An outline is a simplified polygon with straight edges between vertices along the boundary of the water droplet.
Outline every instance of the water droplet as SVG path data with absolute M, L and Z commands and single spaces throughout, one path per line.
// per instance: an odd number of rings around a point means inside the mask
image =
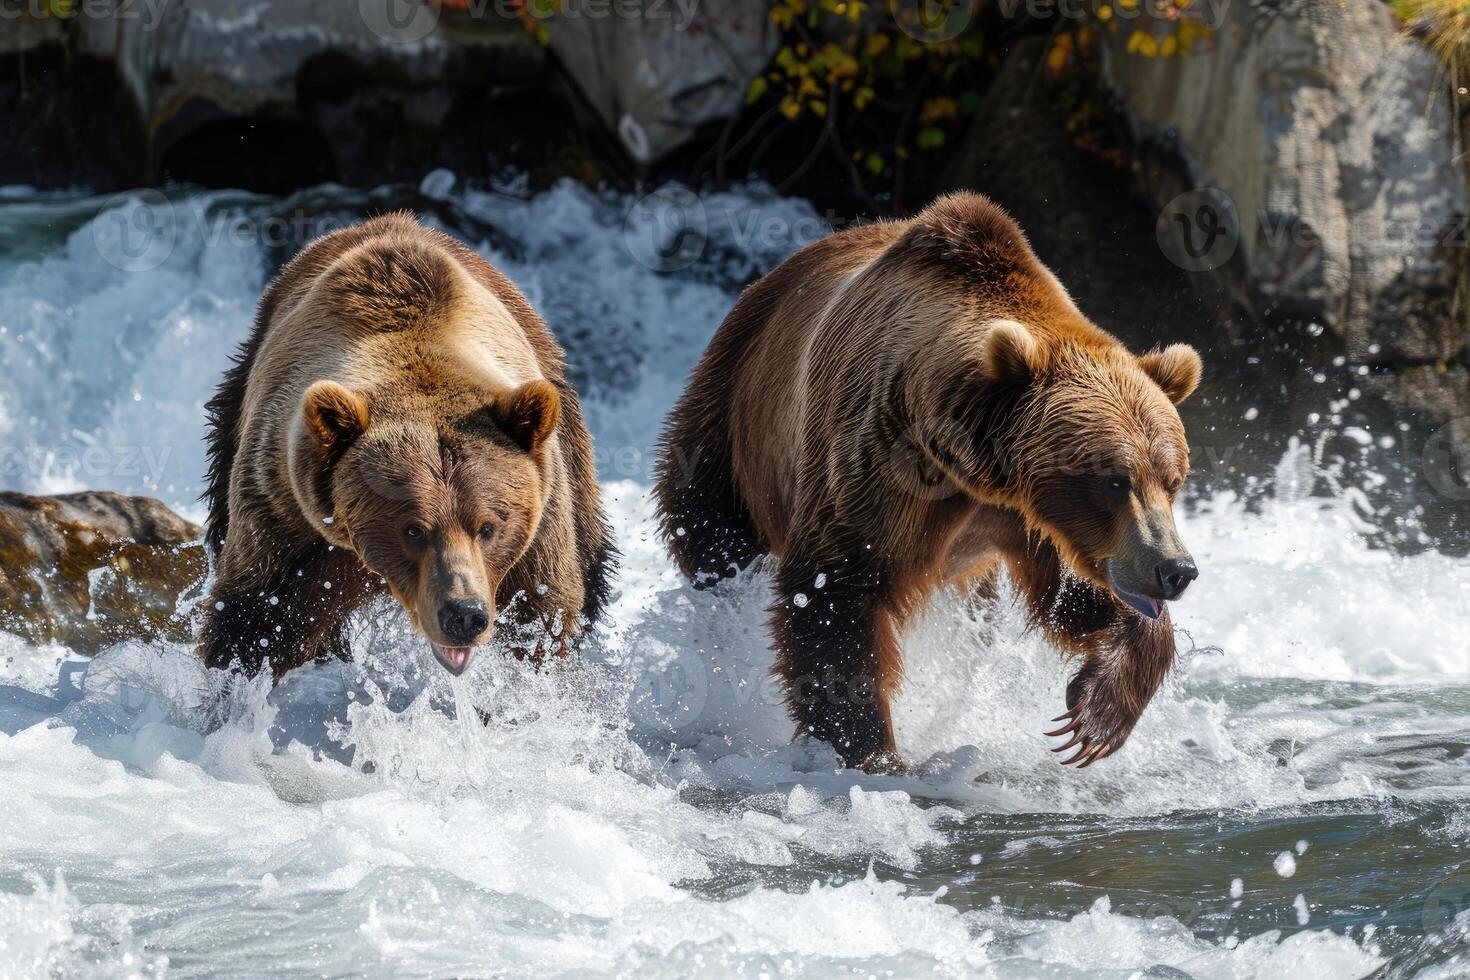
M 807 595 L 803 593 L 796 593 L 793 597 L 793 603 L 799 608 L 803 608 L 807 607 L 809 600 Z
M 819 573 L 816 577 L 814 583 L 814 587 L 819 590 L 825 587 L 827 581 L 827 577 L 825 573 Z
M 1296 861 L 1294 855 L 1289 851 L 1282 851 L 1275 859 L 1273 863 L 1273 868 L 1280 877 L 1285 878 L 1290 878 L 1296 873 Z
M 322 519 L 322 523 L 329 526 L 335 524 L 335 520 L 332 516 L 327 516 Z

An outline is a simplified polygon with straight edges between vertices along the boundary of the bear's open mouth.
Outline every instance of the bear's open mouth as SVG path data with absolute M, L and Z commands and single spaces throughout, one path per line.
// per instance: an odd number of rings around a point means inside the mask
M 472 657 L 474 647 L 446 647 L 430 641 L 435 656 L 441 665 L 454 676 L 459 676 L 465 671 Z
M 1162 612 L 1162 601 L 1143 596 L 1136 595 L 1126 591 L 1114 584 L 1113 589 L 1116 595 L 1132 608 L 1150 620 L 1156 620 Z

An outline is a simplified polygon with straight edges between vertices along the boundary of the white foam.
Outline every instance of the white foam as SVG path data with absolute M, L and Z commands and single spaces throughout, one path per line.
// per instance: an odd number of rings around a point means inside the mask
M 137 980 L 165 976 L 167 959 L 141 951 L 131 934 L 129 910 L 108 904 L 81 905 L 68 890 L 63 876 L 58 871 L 50 884 L 35 875 L 29 876 L 30 895 L 0 892 L 0 976 L 13 978 L 66 977 L 81 980 Z

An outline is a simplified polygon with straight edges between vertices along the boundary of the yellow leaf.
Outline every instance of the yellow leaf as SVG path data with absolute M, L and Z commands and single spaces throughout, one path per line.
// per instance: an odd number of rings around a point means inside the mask
M 1054 44 L 1048 52 L 1047 57 L 1047 68 L 1054 73 L 1061 72 L 1067 63 L 1069 53 L 1066 46 L 1059 44 Z
M 955 119 L 958 115 L 958 104 L 953 98 L 945 97 L 925 99 L 920 116 L 920 125 L 927 125 L 934 122 L 947 119 Z
M 1176 53 L 1178 46 L 1177 37 L 1170 35 L 1164 38 L 1160 46 L 1159 52 L 1161 56 L 1167 57 Z
M 810 109 L 819 117 L 825 117 L 827 113 L 827 103 L 822 100 L 813 99 L 808 104 Z
M 793 97 L 789 95 L 782 98 L 779 108 L 783 116 L 789 120 L 795 120 L 800 113 L 801 107 L 800 102 Z
M 1154 57 L 1158 52 L 1158 42 L 1151 34 L 1136 29 L 1129 39 L 1127 46 L 1127 52 L 1140 54 L 1146 57 Z

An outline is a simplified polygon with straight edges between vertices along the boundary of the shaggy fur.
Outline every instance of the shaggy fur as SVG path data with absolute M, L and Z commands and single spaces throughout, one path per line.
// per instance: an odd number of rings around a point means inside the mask
M 513 644 L 523 653 L 562 652 L 605 603 L 615 552 L 601 506 L 589 435 L 564 370 L 563 352 L 520 292 L 482 257 L 448 236 L 423 228 L 410 214 L 393 214 L 316 240 L 280 272 L 262 297 L 254 329 L 209 405 L 208 543 L 218 569 L 202 622 L 200 654 L 212 667 L 237 663 L 252 673 L 268 662 L 276 678 L 319 655 L 348 653 L 342 629 L 350 613 L 384 590 L 393 593 L 418 628 L 437 643 L 436 604 L 461 595 L 482 594 L 506 622 L 527 632 Z
M 1038 628 L 1083 663 L 1068 688 L 1069 729 L 1084 765 L 1119 749 L 1173 662 L 1174 642 L 1167 613 L 1151 621 L 1122 604 L 1113 588 L 1149 595 L 1158 554 L 1182 554 L 1169 510 L 1188 469 L 1188 446 L 1175 406 L 1199 382 L 1199 356 L 1181 345 L 1138 358 L 1082 315 L 1006 214 L 983 197 L 961 193 L 938 200 L 915 219 L 844 230 L 801 250 L 745 291 L 715 336 L 666 425 L 656 486 L 663 536 L 685 574 L 705 585 L 769 552 L 778 556 L 777 599 L 771 610 L 777 663 L 799 731 L 831 741 L 849 764 L 882 767 L 896 762 L 888 705 L 903 673 L 898 637 L 915 610 L 939 586 L 987 581 L 1003 565 L 1011 571 Z

